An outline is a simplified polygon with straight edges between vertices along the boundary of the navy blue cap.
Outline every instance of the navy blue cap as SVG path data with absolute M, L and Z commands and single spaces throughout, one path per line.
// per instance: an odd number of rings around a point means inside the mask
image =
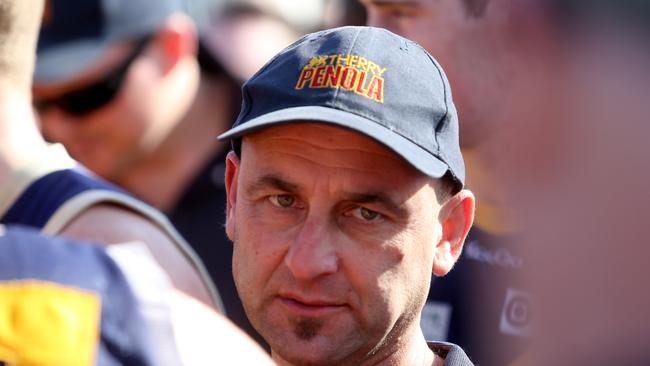
M 244 84 L 242 109 L 232 129 L 221 135 L 219 139 L 235 139 L 259 129 L 279 124 L 312 121 L 327 123 L 351 129 L 379 141 L 426 175 L 439 179 L 449 172 L 460 186 L 464 184 L 465 168 L 459 145 L 457 112 L 452 101 L 449 83 L 440 65 L 419 45 L 384 29 L 369 27 L 343 27 L 309 34 L 281 52 Z
M 34 78 L 37 82 L 54 82 L 68 79 L 87 69 L 100 58 L 110 45 L 118 41 L 135 39 L 154 33 L 172 13 L 184 11 L 183 0 L 47 0 L 37 48 L 37 60 Z

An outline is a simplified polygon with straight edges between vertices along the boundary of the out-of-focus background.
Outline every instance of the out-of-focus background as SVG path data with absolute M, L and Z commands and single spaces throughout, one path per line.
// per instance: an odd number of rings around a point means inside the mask
M 62 142 L 73 156 L 103 178 L 119 185 L 165 212 L 205 263 L 223 298 L 227 316 L 263 344 L 246 319 L 231 279 L 231 246 L 221 227 L 224 221 L 223 158 L 229 147 L 201 137 L 218 135 L 230 126 L 239 112 L 241 84 L 280 50 L 308 32 L 337 26 L 367 24 L 384 27 L 421 43 L 446 70 L 460 117 L 461 141 L 468 172 L 467 187 L 477 195 L 477 219 L 458 264 L 446 278 L 434 278 L 420 324 L 427 339 L 459 343 L 478 365 L 648 365 L 650 358 L 646 345 L 650 329 L 650 312 L 648 223 L 650 219 L 649 127 L 650 103 L 649 1 L 640 0 L 187 0 L 186 7 L 199 30 L 197 51 L 192 27 L 180 19 L 165 23 L 169 33 L 185 54 L 168 56 L 183 66 L 182 76 L 156 85 L 153 80 L 136 90 L 137 104 L 119 98 L 91 113 L 79 114 L 43 110 L 40 114 L 43 132 L 50 141 Z M 63 90 L 74 89 L 75 82 L 58 85 L 35 78 L 35 100 L 46 99 Z M 153 77 L 146 63 L 134 63 L 140 81 Z M 140 122 L 118 125 L 126 116 L 141 118 Z

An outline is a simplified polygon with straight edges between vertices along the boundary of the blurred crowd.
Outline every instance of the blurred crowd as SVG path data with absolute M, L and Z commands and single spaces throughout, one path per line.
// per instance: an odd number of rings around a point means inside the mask
M 34 22 L 41 24 L 38 40 L 19 29 L 13 37 L 0 36 L 0 138 L 0 223 L 7 226 L 0 237 L 0 365 L 81 365 L 93 358 L 108 364 L 264 364 L 271 349 L 249 322 L 233 280 L 233 246 L 225 232 L 227 198 L 224 177 L 230 143 L 215 140 L 235 122 L 242 103 L 241 86 L 280 51 L 313 31 L 351 25 L 382 27 L 417 42 L 438 61 L 448 76 L 460 126 L 460 143 L 467 171 L 466 187 L 476 195 L 476 217 L 459 259 L 448 276 L 433 276 L 419 324 L 427 340 L 458 343 L 476 365 L 647 365 L 650 360 L 644 337 L 650 332 L 650 296 L 645 288 L 650 248 L 643 238 L 650 205 L 647 139 L 650 135 L 650 69 L 650 2 L 643 0 L 191 0 L 45 0 L 42 16 L 26 15 L 21 1 L 0 0 L 0 23 L 27 29 Z M 34 340 L 29 331 L 65 332 L 65 316 L 38 317 L 38 307 L 64 297 L 85 331 L 100 334 L 100 351 L 76 352 L 92 345 Z M 101 309 L 89 298 L 57 289 L 15 287 L 16 280 L 34 278 L 99 292 Z M 22 93 L 30 95 L 31 105 L 15 107 L 12 100 Z M 79 253 L 88 241 L 111 244 Z M 36 321 L 22 325 L 17 313 Z M 21 50 L 31 44 L 37 56 Z M 48 249 L 53 234 L 57 250 Z M 147 326 L 155 336 L 141 334 Z

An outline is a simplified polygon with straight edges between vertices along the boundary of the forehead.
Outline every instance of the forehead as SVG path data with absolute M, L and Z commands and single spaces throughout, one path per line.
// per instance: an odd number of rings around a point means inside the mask
M 304 192 L 322 192 L 322 188 L 334 196 L 371 195 L 390 197 L 389 201 L 422 205 L 426 202 L 436 202 L 436 196 L 433 179 L 418 171 L 390 149 L 366 136 L 348 129 L 320 123 L 293 123 L 268 128 L 245 137 L 242 144 L 240 181 L 246 186 L 268 177 L 284 182 L 293 189 Z
M 395 172 L 404 176 L 421 177 L 426 177 L 414 168 L 396 153 L 373 139 L 355 131 L 341 127 L 321 123 L 299 122 L 267 128 L 249 135 L 243 139 L 242 150 L 242 162 L 248 158 L 255 159 L 287 161 L 297 159 L 308 165 L 317 165 L 334 169 L 348 169 L 379 174 Z M 256 153 L 246 153 L 254 150 Z

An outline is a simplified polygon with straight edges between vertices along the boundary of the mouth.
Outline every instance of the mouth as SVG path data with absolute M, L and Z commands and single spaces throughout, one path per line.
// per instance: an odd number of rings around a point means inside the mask
M 306 299 L 289 295 L 279 295 L 277 298 L 282 304 L 292 315 L 306 317 L 321 317 L 330 315 L 342 311 L 347 308 L 347 304 L 343 303 L 317 299 Z

